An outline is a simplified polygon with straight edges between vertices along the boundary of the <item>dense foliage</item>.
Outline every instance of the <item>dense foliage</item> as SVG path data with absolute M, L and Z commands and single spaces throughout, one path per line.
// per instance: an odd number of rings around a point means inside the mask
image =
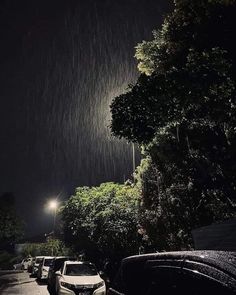
M 32 256 L 32 257 L 45 255 L 46 256 L 58 256 L 71 255 L 71 253 L 70 249 L 65 246 L 64 242 L 58 239 L 53 238 L 49 238 L 46 243 L 26 243 L 21 252 L 22 257 L 25 257 Z
M 125 256 L 138 253 L 139 246 L 137 233 L 138 219 L 138 209 L 139 193 L 137 189 L 129 185 L 123 185 L 112 183 L 104 183 L 97 187 L 80 187 L 76 189 L 75 195 L 69 199 L 61 210 L 62 221 L 64 225 L 65 241 L 74 247 L 77 252 L 85 252 L 87 258 L 99 263 L 98 259 L 104 261 L 105 258 L 111 261 L 118 261 Z
M 22 238 L 23 234 L 23 223 L 22 221 L 17 215 L 14 204 L 14 197 L 12 193 L 4 193 L 0 198 L 0 248 L 4 249 L 11 245 L 13 243 Z
M 236 44 L 232 42 L 234 38 L 236 25 L 236 6 L 235 1 L 213 0 L 202 0 L 198 1 L 176 0 L 174 10 L 165 20 L 161 29 L 155 32 L 151 41 L 144 41 L 136 47 L 136 57 L 139 61 L 139 68 L 141 74 L 136 84 L 130 87 L 127 92 L 115 98 L 111 104 L 112 120 L 111 128 L 114 135 L 139 143 L 143 146 L 145 158 L 142 163 L 137 174 L 142 191 L 142 221 L 153 245 L 160 249 L 178 249 L 191 247 L 191 230 L 196 227 L 204 225 L 233 216 L 235 212 L 236 184 L 236 177 L 234 172 L 236 168 L 236 94 L 235 89 L 236 67 Z

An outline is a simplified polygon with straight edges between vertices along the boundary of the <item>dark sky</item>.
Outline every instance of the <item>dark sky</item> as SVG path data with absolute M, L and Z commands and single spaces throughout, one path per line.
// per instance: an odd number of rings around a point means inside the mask
M 68 198 L 77 186 L 88 185 L 96 185 L 106 181 L 116 181 L 121 182 L 132 174 L 132 159 L 131 146 L 124 142 L 111 137 L 108 126 L 110 118 L 109 107 L 112 98 L 126 89 L 128 84 L 134 82 L 138 74 L 134 57 L 134 48 L 137 43 L 151 38 L 151 30 L 159 27 L 168 8 L 167 0 L 77 0 L 71 1 L 45 0 L 1 0 L 0 5 L 0 148 L 0 192 L 14 192 L 17 208 L 26 221 L 28 234 L 50 231 L 51 217 L 43 208 L 46 200 L 59 194 L 61 200 Z

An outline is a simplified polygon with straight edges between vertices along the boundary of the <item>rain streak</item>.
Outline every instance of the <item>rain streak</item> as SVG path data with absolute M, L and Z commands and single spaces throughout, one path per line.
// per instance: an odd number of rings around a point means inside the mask
M 19 94 L 20 105 L 12 109 L 16 113 L 20 124 L 15 126 L 16 131 L 15 135 L 18 142 L 16 161 L 18 169 L 17 173 L 21 174 L 21 178 L 18 182 L 18 191 L 27 187 L 29 192 L 27 198 L 32 201 L 35 195 L 43 195 L 62 192 L 66 194 L 73 192 L 76 186 L 89 185 L 97 185 L 106 181 L 115 181 L 122 182 L 132 176 L 132 146 L 125 141 L 112 137 L 109 128 L 111 118 L 109 108 L 112 99 L 126 90 L 129 83 L 134 83 L 138 75 L 137 66 L 134 56 L 136 46 L 139 41 L 150 39 L 152 30 L 160 25 L 162 18 L 164 1 L 146 1 L 142 0 L 118 1 L 88 1 L 71 1 L 72 5 L 64 5 L 57 14 L 50 15 L 50 9 L 46 14 L 29 11 L 27 29 L 23 29 L 20 58 L 17 62 L 19 66 L 12 83 Z M 136 146 L 136 160 L 138 164 L 140 156 Z M 24 173 L 19 173 L 22 168 Z

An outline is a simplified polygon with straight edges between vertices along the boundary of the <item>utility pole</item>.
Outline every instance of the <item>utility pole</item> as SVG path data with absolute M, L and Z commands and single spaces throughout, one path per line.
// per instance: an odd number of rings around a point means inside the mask
M 133 174 L 135 171 L 136 166 L 135 155 L 135 146 L 133 142 L 132 145 L 132 155 L 133 169 Z
M 57 207 L 54 208 L 54 213 L 53 226 L 53 234 L 55 237 L 55 229 L 56 221 Z

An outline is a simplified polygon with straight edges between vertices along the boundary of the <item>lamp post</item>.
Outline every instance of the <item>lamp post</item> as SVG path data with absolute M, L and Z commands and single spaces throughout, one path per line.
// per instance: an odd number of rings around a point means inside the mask
M 53 213 L 53 225 L 52 236 L 55 237 L 55 229 L 56 219 L 57 209 L 59 204 L 57 200 L 58 199 L 52 199 L 54 200 L 50 200 L 48 203 L 48 209 L 52 211 Z M 52 257 L 54 255 L 54 251 L 53 244 L 52 245 L 51 253 Z
M 135 155 L 135 146 L 133 142 L 132 145 L 132 156 L 133 170 L 133 174 L 135 171 L 136 166 Z
M 53 236 L 55 232 L 56 217 L 58 205 L 58 201 L 55 199 L 50 201 L 49 200 L 48 207 L 49 209 L 53 211 Z

